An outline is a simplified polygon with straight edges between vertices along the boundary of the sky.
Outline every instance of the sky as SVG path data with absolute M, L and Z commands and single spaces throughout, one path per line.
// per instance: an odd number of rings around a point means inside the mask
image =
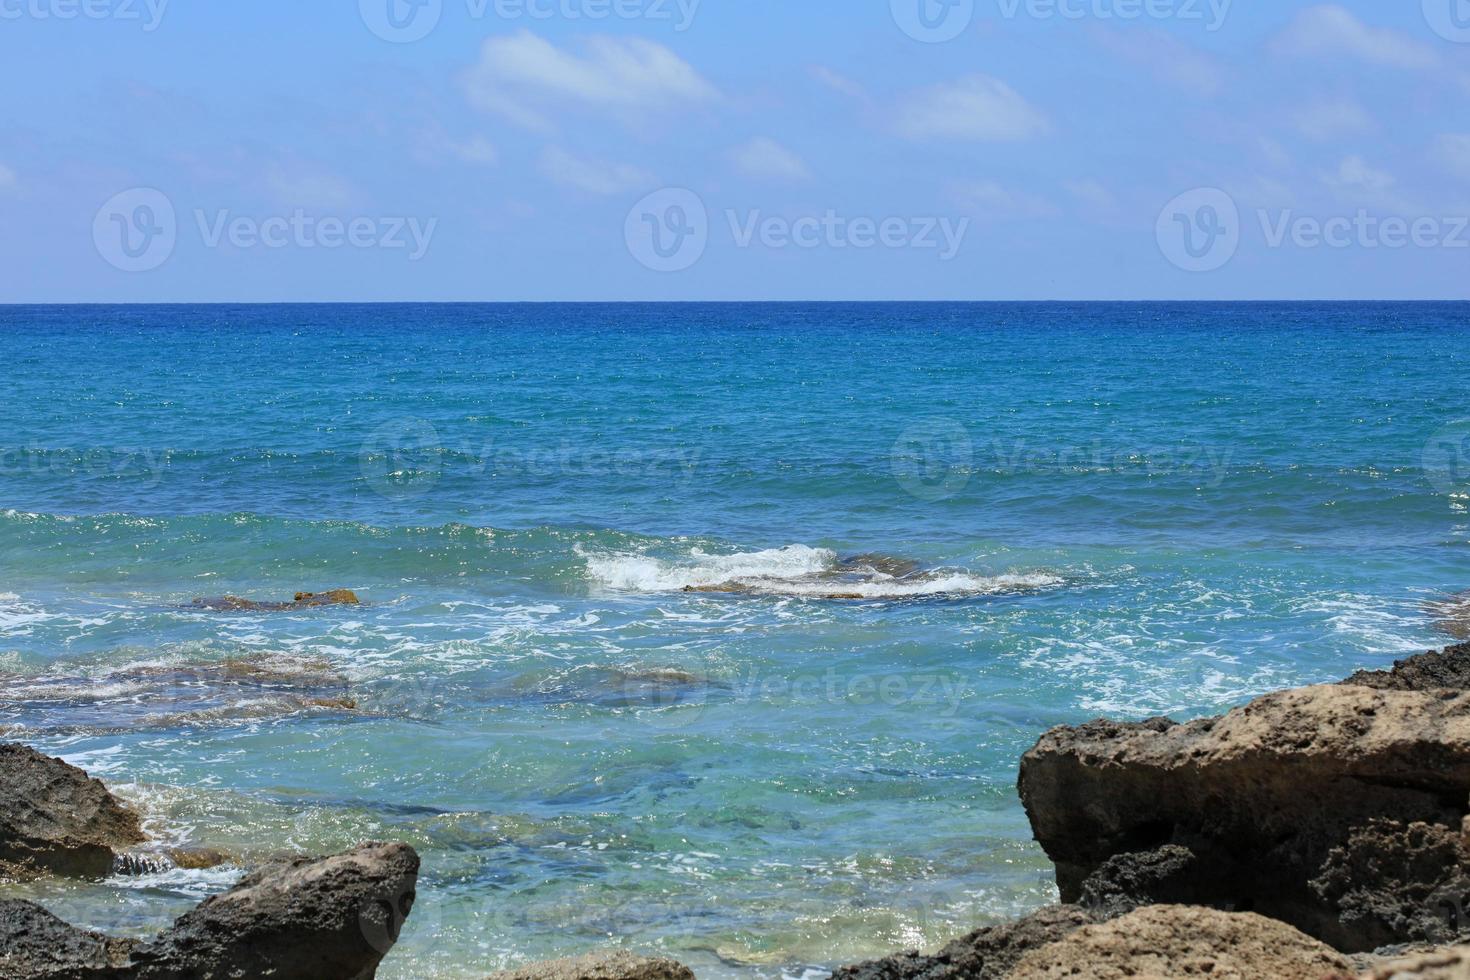
M 1470 0 L 669 0 L 0 0 L 0 302 L 802 300 L 1470 299 Z

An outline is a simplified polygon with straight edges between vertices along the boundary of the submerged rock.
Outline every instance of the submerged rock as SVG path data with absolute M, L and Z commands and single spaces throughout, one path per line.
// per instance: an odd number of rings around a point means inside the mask
M 77 768 L 18 744 L 0 744 L 0 872 L 25 875 L 48 872 L 67 876 L 102 878 L 110 872 L 117 852 L 145 841 L 137 815 L 111 794 L 102 783 Z
M 671 959 L 641 957 L 625 951 L 613 951 L 589 954 L 584 956 L 541 962 L 493 974 L 489 980 L 696 980 L 693 971 Z
M 1056 864 L 1063 901 L 1128 904 L 1169 901 L 1259 912 L 1284 921 L 1348 953 L 1392 943 L 1459 941 L 1470 936 L 1470 924 L 1457 922 L 1452 935 L 1429 935 L 1425 916 L 1390 913 L 1397 903 L 1434 892 L 1457 878 L 1421 859 L 1414 849 L 1458 835 L 1470 804 L 1470 694 L 1419 686 L 1444 675 L 1437 666 L 1464 655 L 1454 650 L 1396 667 L 1386 688 L 1354 684 L 1305 688 L 1269 695 L 1224 716 L 1180 725 L 1163 718 L 1139 724 L 1100 722 L 1048 732 L 1022 760 L 1019 786 L 1036 838 Z M 1156 852 L 1121 880 L 1112 858 Z M 1156 853 L 1170 844 L 1186 850 L 1194 860 L 1182 863 L 1181 852 Z M 1441 829 L 1405 836 L 1415 823 Z M 1383 878 L 1383 869 L 1392 866 L 1403 880 Z M 1370 826 L 1382 826 L 1377 837 L 1363 835 Z
M 1430 602 L 1425 604 L 1425 611 L 1435 618 L 1435 628 L 1457 639 L 1470 640 L 1470 591 Z
M 1325 945 L 1280 922 L 1249 913 L 1228 913 L 1211 909 L 1155 905 L 1103 924 L 1084 926 L 1064 938 L 1026 954 L 1008 976 L 1013 980 L 1051 980 L 1055 978 L 1085 978 L 1089 980 L 1135 980 L 1139 978 L 1209 977 L 1213 980 L 1317 980 L 1353 969 L 1348 960 Z
M 261 602 L 233 596 L 214 598 L 197 598 L 191 603 L 192 608 L 222 612 L 267 612 L 290 611 L 336 605 L 360 605 L 360 600 L 352 590 L 332 590 L 321 593 L 298 592 L 292 602 Z
M 931 956 L 911 951 L 839 969 L 834 974 L 834 980 L 998 980 L 1011 975 L 1011 970 L 1029 952 L 1060 940 L 1095 920 L 1087 911 L 1076 906 L 1051 906 L 1011 923 L 980 929 L 950 943 Z
M 136 943 L 76 928 L 56 917 L 42 907 L 26 901 L 0 900 L 0 976 L 12 980 L 125 980 L 133 976 L 130 957 Z

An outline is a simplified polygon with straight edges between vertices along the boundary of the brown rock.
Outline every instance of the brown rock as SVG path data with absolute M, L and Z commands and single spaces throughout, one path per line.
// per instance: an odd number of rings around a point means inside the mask
M 115 939 L 71 926 L 41 907 L 26 901 L 4 900 L 0 902 L 0 976 L 12 980 L 126 980 L 131 977 L 129 955 L 136 944 L 130 941 Z
M 1361 980 L 1470 980 L 1470 947 L 1458 947 L 1414 955 L 1389 962 L 1362 975 Z
M 939 952 L 928 956 L 913 951 L 838 969 L 833 980 L 999 980 L 1008 976 L 1015 965 L 1028 952 L 1059 940 L 1094 920 L 1087 912 L 1075 906 L 1051 906 L 1017 921 L 980 929 L 945 946 Z
M 1051 731 L 1021 760 L 1020 791 L 1036 837 L 1055 863 L 1063 901 L 1078 901 L 1086 880 L 1112 857 L 1178 844 L 1196 855 L 1191 879 L 1170 878 L 1173 895 L 1195 904 L 1255 911 L 1289 923 L 1350 953 L 1374 948 L 1384 936 L 1357 931 L 1358 923 L 1309 886 L 1322 872 L 1330 852 L 1348 842 L 1351 832 L 1377 819 L 1460 828 L 1470 797 L 1470 694 L 1392 690 L 1340 684 L 1271 694 L 1222 717 L 1178 725 L 1163 719 L 1136 725 L 1102 722 Z M 1404 934 L 1391 940 L 1408 943 L 1415 937 Z
M 641 957 L 625 951 L 591 953 L 585 956 L 541 962 L 494 974 L 489 980 L 695 980 L 693 971 L 670 959 Z
M 144 841 L 138 816 L 107 791 L 104 785 L 73 766 L 17 744 L 0 744 L 0 868 L 19 874 L 52 873 L 77 877 L 103 878 L 110 872 L 116 853 Z
M 199 977 L 273 977 L 324 980 L 370 980 L 383 957 L 396 942 L 414 901 L 419 858 L 412 848 L 404 844 L 371 843 L 332 857 L 317 859 L 302 858 L 269 864 L 251 873 L 227 893 L 207 899 L 152 942 L 140 947 L 132 957 L 137 980 L 182 980 Z
M 1104 924 L 1085 926 L 1065 938 L 1024 955 L 1010 975 L 1011 980 L 1047 980 L 1061 978 L 1096 980 L 1179 980 L 1196 977 L 1218 980 L 1317 980 L 1351 969 L 1351 964 L 1340 954 L 1284 924 L 1257 915 L 1178 906 L 1152 906 Z

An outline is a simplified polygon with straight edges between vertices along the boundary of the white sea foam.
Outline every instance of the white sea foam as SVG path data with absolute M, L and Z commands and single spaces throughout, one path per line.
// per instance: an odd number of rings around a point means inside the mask
M 875 570 L 864 563 L 843 567 L 834 551 L 795 544 L 784 548 L 716 556 L 695 548 L 685 560 L 666 560 L 643 554 L 584 554 L 590 580 L 609 591 L 652 593 L 723 589 L 758 595 L 812 597 L 849 596 L 866 599 L 898 599 L 924 597 L 988 595 L 1045 589 L 1063 584 L 1061 577 L 1047 573 L 983 575 L 963 570 L 946 569 L 896 576 Z

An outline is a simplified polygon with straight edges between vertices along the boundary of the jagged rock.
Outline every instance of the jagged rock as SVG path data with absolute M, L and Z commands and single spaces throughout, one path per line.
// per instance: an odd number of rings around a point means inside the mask
M 1178 906 L 1152 906 L 1103 924 L 1086 926 L 1053 943 L 1026 954 L 1009 975 L 1010 980 L 1050 980 L 1056 978 L 1098 980 L 1205 977 L 1215 980 L 1316 980 L 1352 969 L 1348 960 L 1335 951 L 1284 924 L 1257 915 Z
M 360 600 L 352 590 L 333 590 L 321 593 L 298 592 L 292 602 L 261 602 L 233 596 L 214 598 L 196 598 L 191 604 L 193 608 L 221 612 L 271 612 L 299 610 L 334 605 L 360 605 Z
M 14 900 L 0 900 L 0 976 L 13 980 L 126 980 L 129 976 L 129 954 L 135 945 L 132 941 L 116 939 L 73 927 L 33 903 Z
M 1271 694 L 1221 717 L 1177 725 L 1165 719 L 1130 725 L 1104 722 L 1050 731 L 1021 761 L 1020 791 L 1036 837 L 1057 866 L 1058 883 L 1065 903 L 1081 900 L 1083 883 L 1111 857 L 1178 844 L 1196 854 L 1195 875 L 1169 879 L 1173 894 L 1196 904 L 1258 912 L 1284 921 L 1349 953 L 1371 949 L 1386 937 L 1366 935 L 1308 884 L 1322 874 L 1329 853 L 1347 842 L 1352 831 L 1378 818 L 1459 829 L 1470 802 L 1470 694 L 1441 690 L 1420 692 L 1339 684 Z M 1389 941 L 1412 941 L 1406 933 Z
M 47 872 L 76 877 L 104 877 L 110 872 L 116 852 L 145 841 L 137 815 L 108 792 L 104 785 L 73 766 L 17 744 L 0 744 L 0 872 L 23 875 Z
M 1361 671 L 1346 680 L 1344 684 L 1369 687 L 1386 690 L 1426 691 L 1444 689 L 1460 691 L 1470 690 L 1470 642 L 1436 652 L 1428 652 L 1396 663 L 1391 671 Z
M 1470 947 L 1458 947 L 1416 954 L 1389 962 L 1372 969 L 1362 975 L 1361 980 L 1470 980 Z
M 1115 918 L 1151 904 L 1186 904 L 1198 890 L 1195 882 L 1197 857 L 1187 848 L 1172 844 L 1147 852 L 1115 855 L 1103 863 L 1081 886 L 1081 904 L 1098 922 Z
M 936 954 L 927 956 L 916 952 L 909 952 L 838 969 L 833 980 L 999 980 L 1009 975 L 1011 970 L 1026 953 L 1059 940 L 1095 920 L 1084 909 L 1074 906 L 1051 906 L 1015 922 L 980 929 L 945 946 Z
M 370 843 L 340 855 L 318 859 L 302 858 L 269 864 L 248 875 L 230 891 L 207 899 L 156 939 L 138 948 L 133 955 L 133 976 L 140 980 L 184 980 L 199 977 L 274 977 L 322 980 L 368 980 L 395 942 L 414 901 L 419 856 L 406 844 Z
M 695 980 L 693 971 L 671 959 L 641 957 L 625 951 L 612 951 L 589 954 L 584 956 L 541 962 L 493 974 L 490 980 Z
M 1344 926 L 1376 948 L 1406 941 L 1434 944 L 1452 942 L 1470 934 L 1466 903 L 1470 898 L 1470 853 L 1460 832 L 1443 826 L 1419 823 L 1408 826 L 1381 819 L 1352 831 L 1344 845 L 1330 852 L 1320 875 L 1310 883 L 1326 904 L 1337 909 Z
M 175 869 L 201 870 L 219 867 L 237 861 L 232 855 L 218 849 L 195 847 L 182 847 L 128 852 L 117 855 L 112 868 L 113 874 L 129 876 L 163 873 Z
M 230 978 L 276 977 L 285 980 L 371 980 L 381 960 L 394 945 L 413 902 L 420 859 L 408 845 L 372 843 L 333 857 L 282 861 L 259 868 L 226 893 L 206 900 L 149 943 L 118 939 L 72 927 L 40 907 L 28 902 L 0 902 L 0 976 L 8 980 L 212 980 Z

